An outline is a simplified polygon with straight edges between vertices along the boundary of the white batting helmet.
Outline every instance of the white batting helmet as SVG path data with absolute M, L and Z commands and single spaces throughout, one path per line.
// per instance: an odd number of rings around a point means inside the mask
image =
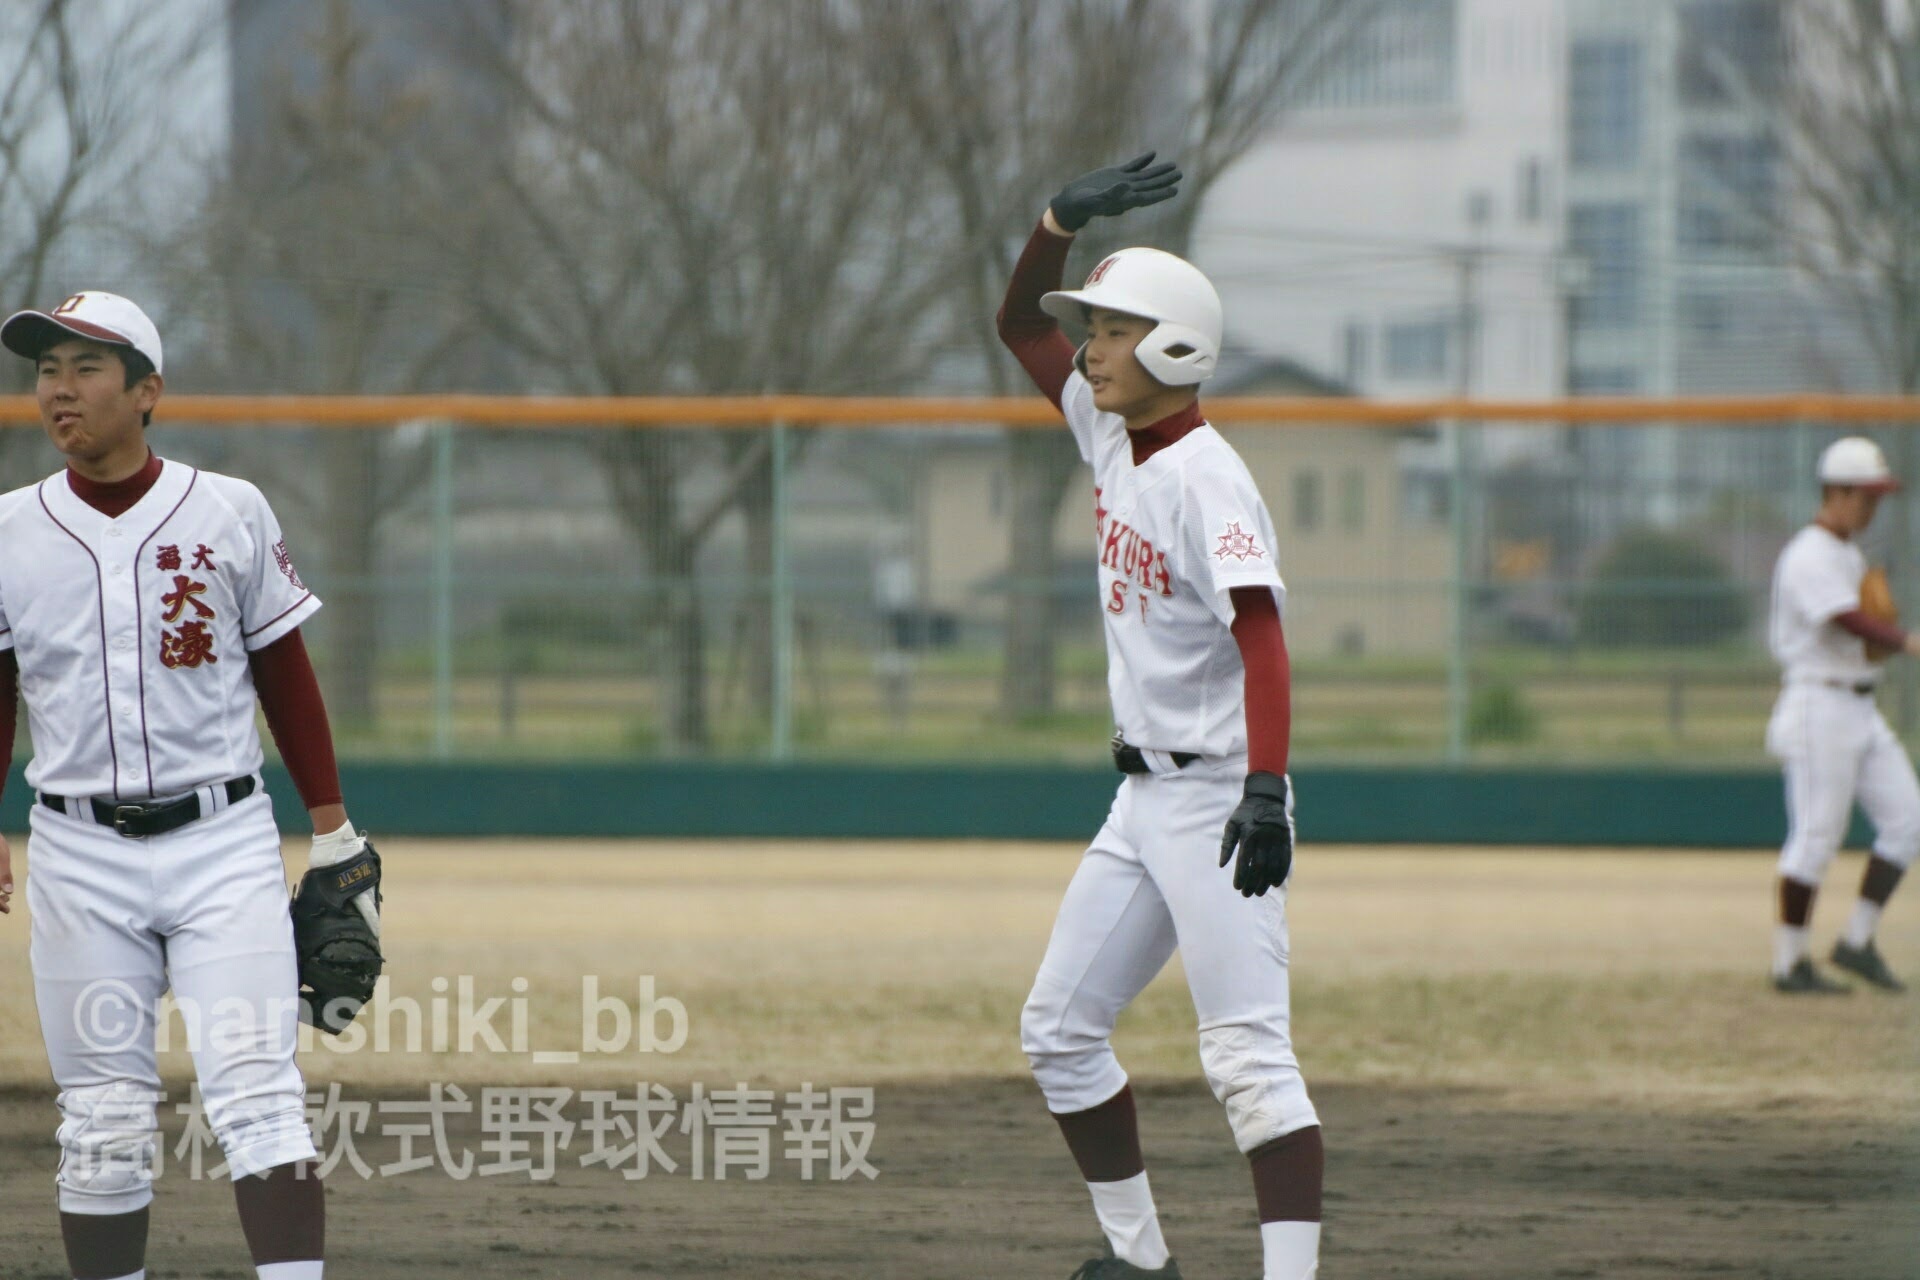
M 1222 308 L 1217 292 L 1202 272 L 1184 259 L 1157 249 L 1138 247 L 1120 250 L 1097 264 L 1080 290 L 1048 292 L 1040 300 L 1042 308 L 1057 319 L 1078 318 L 1084 308 L 1104 308 L 1155 321 L 1156 325 L 1139 343 L 1134 354 L 1146 371 L 1162 384 L 1173 386 L 1199 384 L 1214 372 L 1222 339 Z

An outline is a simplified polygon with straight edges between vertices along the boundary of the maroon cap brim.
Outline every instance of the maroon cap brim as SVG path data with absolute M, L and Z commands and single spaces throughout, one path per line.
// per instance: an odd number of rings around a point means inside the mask
M 36 359 L 49 347 L 72 337 L 90 338 L 113 345 L 133 347 L 134 343 L 130 337 L 90 322 L 33 311 L 23 311 L 11 316 L 0 328 L 0 345 L 25 358 Z

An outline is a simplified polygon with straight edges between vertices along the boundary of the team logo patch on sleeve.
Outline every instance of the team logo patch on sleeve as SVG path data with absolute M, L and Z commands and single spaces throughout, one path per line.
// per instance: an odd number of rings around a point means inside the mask
M 1224 561 L 1230 557 L 1239 562 L 1265 557 L 1252 533 L 1243 531 L 1237 521 L 1227 523 L 1224 531 L 1218 535 L 1218 545 L 1214 553 L 1217 558 Z
M 285 540 L 283 539 L 273 546 L 273 555 L 280 571 L 296 589 L 305 590 L 304 584 L 294 568 Z

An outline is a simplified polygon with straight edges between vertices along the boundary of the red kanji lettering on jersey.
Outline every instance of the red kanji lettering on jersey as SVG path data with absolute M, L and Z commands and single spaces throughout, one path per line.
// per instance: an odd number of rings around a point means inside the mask
M 216 617 L 213 609 L 197 598 L 207 590 L 207 584 L 193 581 L 185 574 L 176 574 L 174 578 L 175 591 L 163 594 L 161 602 L 165 609 L 163 621 L 170 624 L 178 621 L 187 607 L 191 606 L 197 617 L 205 619 Z
M 1095 501 L 1096 539 L 1103 535 L 1108 510 L 1103 503 L 1103 491 L 1101 487 L 1096 485 L 1094 491 Z
M 217 567 L 213 560 L 214 551 L 204 543 L 197 544 L 191 568 L 197 570 L 216 571 Z
M 292 564 L 285 540 L 283 539 L 275 544 L 273 551 L 277 566 L 295 588 L 301 590 L 307 590 L 299 577 Z
M 182 556 L 178 545 L 162 545 L 157 548 L 156 568 L 163 571 L 178 571 L 182 566 Z
M 217 663 L 218 659 L 213 650 L 214 636 L 203 622 L 189 621 L 180 625 L 177 632 L 161 631 L 160 660 L 163 666 L 170 669 L 199 667 L 203 663 Z
M 1230 556 L 1239 561 L 1262 558 L 1264 554 L 1252 534 L 1242 530 L 1238 522 L 1230 522 L 1218 537 L 1219 544 L 1214 553 L 1217 559 L 1225 560 Z
M 1128 530 L 1125 524 L 1117 520 L 1108 522 L 1102 545 L 1101 562 L 1103 566 L 1118 571 L 1120 546 Z

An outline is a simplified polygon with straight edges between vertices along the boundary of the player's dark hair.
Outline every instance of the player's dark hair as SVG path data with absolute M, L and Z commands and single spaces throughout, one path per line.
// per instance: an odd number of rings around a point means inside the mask
M 130 390 L 140 381 L 154 372 L 154 366 L 147 357 L 136 349 L 128 346 L 116 346 L 114 349 L 122 361 L 125 371 L 124 388 Z
M 141 380 L 154 371 L 154 362 L 132 347 L 113 347 L 121 359 L 121 365 L 127 369 L 127 383 L 124 390 L 134 390 Z M 140 416 L 140 427 L 154 426 L 154 411 L 149 409 Z
M 152 362 L 142 353 L 131 346 L 117 345 L 112 348 L 121 360 L 124 370 L 124 389 L 130 390 L 145 378 L 155 372 Z M 150 425 L 152 415 L 150 411 L 143 414 L 143 428 Z

